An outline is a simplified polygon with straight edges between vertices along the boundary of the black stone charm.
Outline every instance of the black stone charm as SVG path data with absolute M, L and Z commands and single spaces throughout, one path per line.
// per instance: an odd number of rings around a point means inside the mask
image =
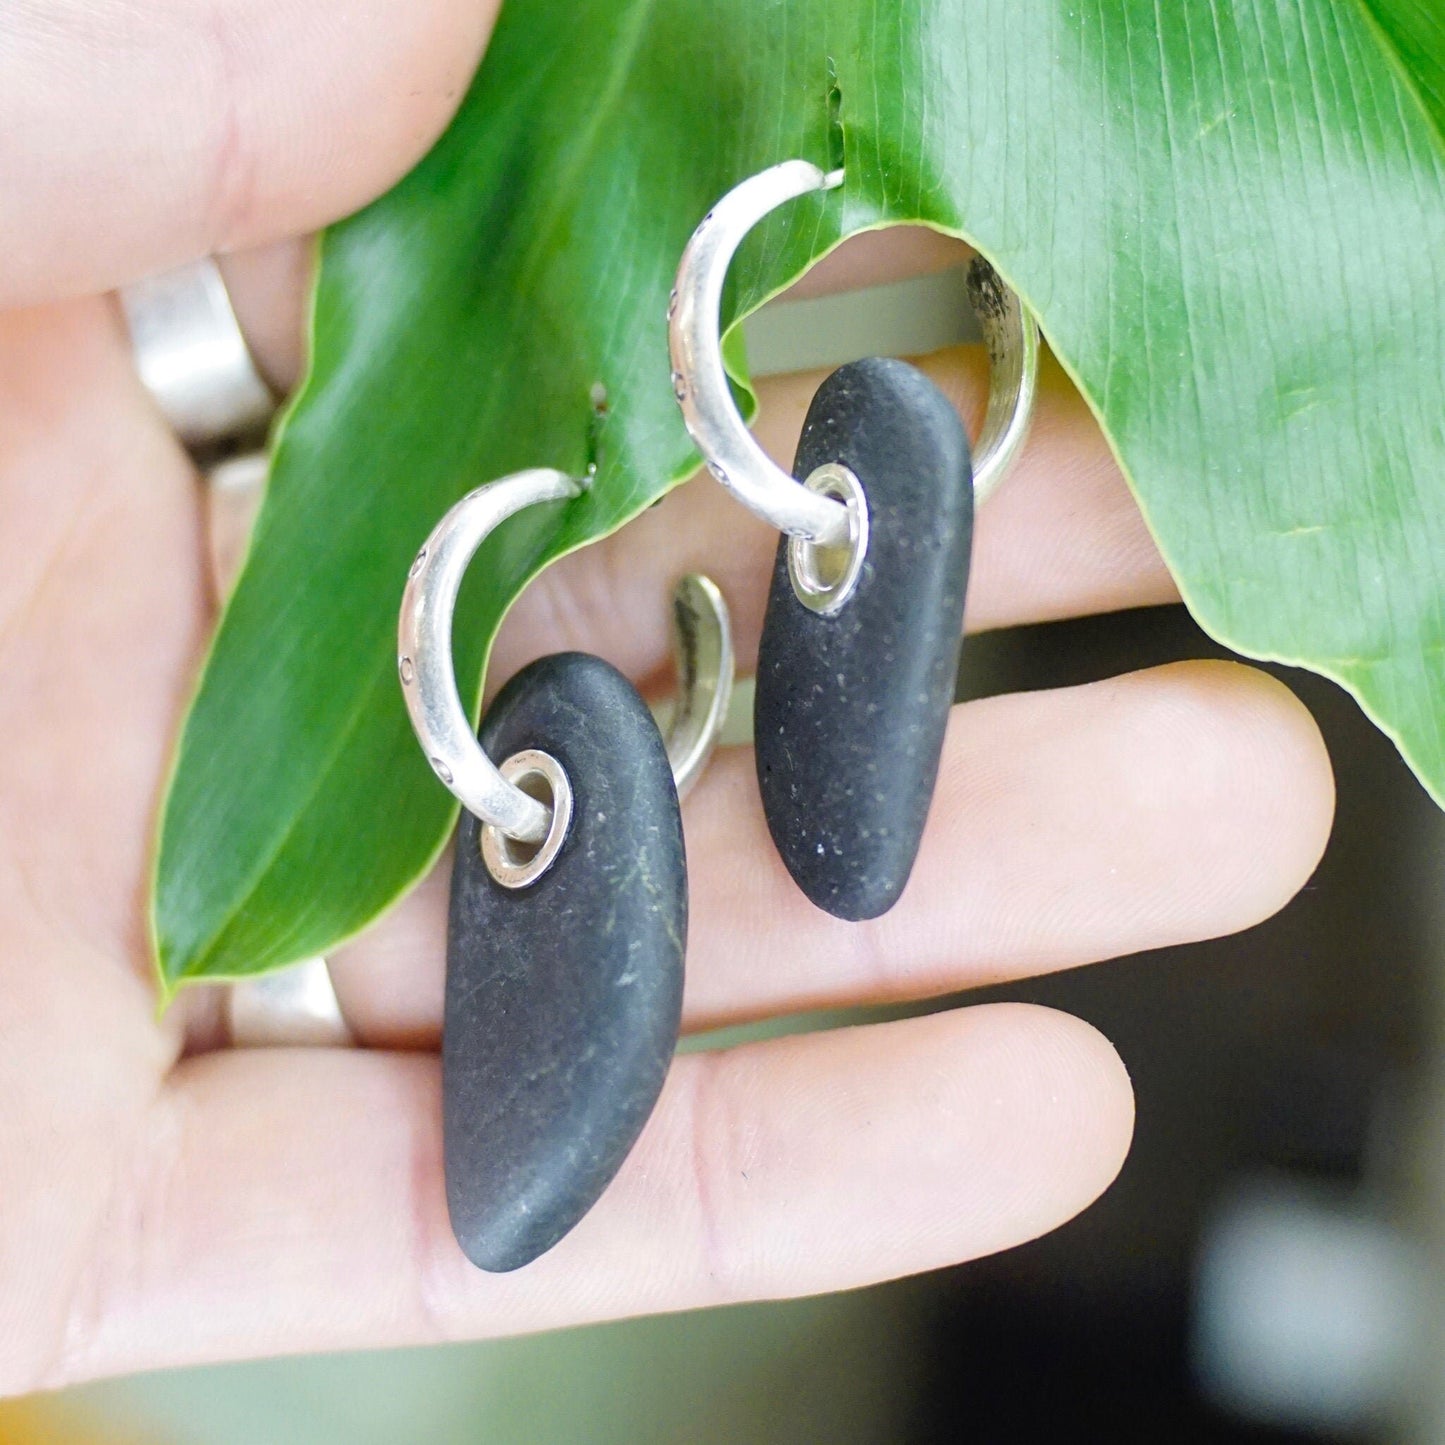
M 547 752 L 563 766 L 574 792 L 570 832 L 550 869 L 529 886 L 511 890 L 494 881 L 480 853 L 478 820 L 464 812 L 458 832 L 450 908 L 443 1048 L 444 1153 L 447 1195 L 453 1231 L 471 1262 L 488 1271 L 516 1270 L 552 1247 L 587 1214 L 622 1165 L 656 1104 L 679 1035 L 687 914 L 686 871 L 679 808 L 667 756 L 655 722 L 633 686 L 609 664 L 585 654 L 564 654 L 544 658 L 521 672 L 497 697 L 480 732 L 482 747 L 497 764 L 525 748 Z
M 793 471 L 800 480 L 833 461 L 851 469 L 865 488 L 870 518 L 870 543 L 856 589 L 835 616 L 819 615 L 796 597 L 787 567 L 787 538 L 779 548 L 760 645 L 755 711 L 756 759 L 763 806 L 775 844 L 791 874 L 814 904 L 848 921 L 877 917 L 893 906 L 907 883 L 926 822 L 954 690 L 972 543 L 973 494 L 970 452 L 962 424 L 948 399 L 918 370 L 892 359 L 868 359 L 839 369 L 819 389 L 807 417 Z

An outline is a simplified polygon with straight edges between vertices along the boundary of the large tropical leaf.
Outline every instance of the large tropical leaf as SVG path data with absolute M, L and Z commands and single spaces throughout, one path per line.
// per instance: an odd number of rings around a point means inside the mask
M 458 626 L 458 672 L 475 684 L 502 611 L 540 566 L 628 520 L 694 465 L 670 392 L 663 315 L 673 269 L 692 226 L 715 198 L 744 176 L 792 155 L 847 165 L 843 191 L 797 203 L 758 232 L 737 262 L 734 310 L 740 316 L 852 231 L 918 220 L 974 241 L 1026 298 L 1106 430 L 1195 616 L 1242 653 L 1303 663 L 1350 686 L 1438 795 L 1445 790 L 1445 48 L 1435 0 L 509 0 L 483 66 L 448 134 L 396 190 L 325 236 L 314 314 L 312 370 L 280 433 L 269 497 L 184 733 L 164 817 L 154 909 L 163 982 L 254 972 L 326 948 L 374 918 L 430 865 L 454 815 L 411 738 L 394 673 L 395 608 L 411 554 L 445 507 L 476 483 L 524 466 L 598 467 L 589 496 L 509 523 L 477 562 Z

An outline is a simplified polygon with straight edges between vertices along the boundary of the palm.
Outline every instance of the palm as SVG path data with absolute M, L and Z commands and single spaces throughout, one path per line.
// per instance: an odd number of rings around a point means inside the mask
M 97 298 L 0 315 L 0 648 L 0 1001 L 0 1390 L 188 1359 L 499 1332 L 721 1300 L 840 1287 L 948 1263 L 1029 1238 L 1079 1210 L 1113 1177 L 1130 1134 L 1128 1082 L 1108 1045 L 1084 1025 L 1038 1008 L 992 1006 L 682 1058 L 637 1152 L 595 1213 L 550 1256 L 515 1277 L 474 1273 L 450 1241 L 441 1190 L 435 1045 L 441 1000 L 441 886 L 432 883 L 334 962 L 342 999 L 365 1050 L 222 1050 L 215 996 L 199 992 L 158 1022 L 151 990 L 143 898 L 166 759 L 211 624 L 197 478 L 138 385 L 114 307 Z M 745 752 L 720 755 L 685 811 L 692 895 L 689 1025 L 932 994 L 1243 927 L 1280 906 L 1311 871 L 1330 820 L 1329 770 L 1310 721 L 1279 687 L 1241 668 L 1175 667 L 1070 692 L 994 700 L 955 711 L 934 813 L 913 885 L 897 911 L 872 926 L 837 925 L 797 897 L 768 847 Z M 980 626 L 1162 599 L 1169 583 L 1083 406 L 1054 374 L 1028 462 L 983 516 L 971 617 Z M 498 651 L 498 675 L 556 646 L 586 646 L 654 685 L 666 668 L 665 591 L 681 571 L 704 567 L 734 602 L 744 661 L 755 639 L 771 539 L 711 488 L 698 486 L 548 576 L 516 611 Z M 39 243 L 18 250 L 42 258 L 15 297 L 119 281 L 163 259 L 159 251 L 61 258 L 49 285 Z M 812 382 L 798 378 L 764 393 L 772 440 L 784 453 Z M 980 397 L 979 358 L 961 351 L 929 363 L 970 413 Z M 397 166 L 391 157 L 323 210 L 272 224 L 299 229 L 371 194 Z M 257 329 L 299 335 L 294 299 L 268 292 Z M 397 154 L 425 143 L 413 116 Z
M 0 464 L 4 502 L 5 660 L 13 679 L 0 696 L 0 822 L 7 845 L 0 881 L 0 990 L 5 1001 L 1 1071 L 8 1123 L 0 1131 L 0 1168 L 7 1183 L 0 1221 L 0 1275 L 23 1283 L 0 1292 L 0 1371 L 9 1385 L 59 1364 L 72 1307 L 78 1320 L 87 1306 L 72 1295 L 92 1265 L 103 1233 L 123 1225 L 106 1219 L 184 1043 L 180 1014 L 158 1024 L 149 980 L 143 902 L 152 821 L 167 748 L 206 627 L 195 488 L 187 463 L 136 391 L 117 315 L 104 300 L 13 313 L 0 322 L 0 411 L 6 418 Z

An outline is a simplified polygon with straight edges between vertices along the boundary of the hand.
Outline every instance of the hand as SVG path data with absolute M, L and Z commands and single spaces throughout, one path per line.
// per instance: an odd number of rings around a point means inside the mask
M 680 1057 L 646 1136 L 596 1211 L 549 1256 L 516 1276 L 486 1277 L 467 1265 L 449 1235 L 442 1192 L 436 1047 L 442 984 L 442 875 L 333 961 L 339 992 L 366 1049 L 232 1051 L 219 1046 L 215 992 L 197 991 L 157 1022 L 143 911 L 147 869 L 168 753 L 214 619 L 207 599 L 199 481 L 140 386 L 108 287 L 188 258 L 296 236 L 376 195 L 426 148 L 459 96 L 490 25 L 489 7 L 459 0 L 248 0 L 138 14 L 119 0 L 65 0 L 0 21 L 0 306 L 0 721 L 0 1389 L 14 1391 L 107 1373 L 211 1358 L 508 1333 L 644 1311 L 835 1289 L 961 1261 L 1053 1229 L 1092 1200 L 1117 1172 L 1129 1142 L 1133 1104 L 1122 1064 L 1087 1025 L 1042 1008 L 996 1005 Z M 955 709 L 928 836 L 905 901 L 876 924 L 842 925 L 811 909 L 786 878 L 768 841 L 746 752 L 719 754 L 685 812 L 692 890 L 687 1027 L 932 995 L 1245 928 L 1282 906 L 1314 869 L 1330 824 L 1333 783 L 1314 723 L 1283 687 L 1245 667 L 1203 663 Z M 1173 587 L 1084 404 L 1051 368 L 1027 460 L 981 515 L 970 617 L 975 628 L 1169 600 Z M 704 567 L 729 595 L 747 668 L 775 539 L 711 484 L 698 484 L 539 581 L 516 608 L 498 648 L 495 677 L 560 646 L 596 650 L 652 686 L 665 682 L 667 589 L 682 570 Z M 299 345 L 299 248 L 281 245 L 230 262 L 237 303 L 263 362 L 284 377 Z M 832 284 L 852 284 L 953 256 L 901 233 L 876 239 L 833 267 Z M 965 348 L 925 360 L 976 429 L 987 380 L 982 357 Z M 766 440 L 788 456 L 816 376 L 763 387 Z

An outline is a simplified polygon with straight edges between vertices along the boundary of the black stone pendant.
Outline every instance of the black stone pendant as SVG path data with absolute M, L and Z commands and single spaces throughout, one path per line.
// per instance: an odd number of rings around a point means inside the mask
M 478 820 L 464 812 L 458 832 L 450 909 L 443 1049 L 444 1150 L 447 1197 L 455 1237 L 473 1263 L 491 1272 L 517 1269 L 548 1250 L 582 1219 L 617 1173 L 654 1107 L 674 1052 L 679 1030 L 687 917 L 686 874 L 679 808 L 667 756 L 656 724 L 632 685 L 606 662 L 580 653 L 545 657 L 519 674 L 496 699 L 480 732 L 482 747 L 498 763 L 524 749 L 542 750 L 562 764 L 573 789 L 573 818 L 565 841 L 551 869 L 527 887 L 511 890 L 494 881 L 480 854 Z
M 872 358 L 839 369 L 819 389 L 807 417 L 793 471 L 802 480 L 823 464 L 839 462 L 856 474 L 867 496 L 871 536 L 858 584 L 836 615 L 824 616 L 801 603 L 789 578 L 786 537 L 779 549 L 760 645 L 755 711 L 756 760 L 763 805 L 773 839 L 793 878 L 816 905 L 839 918 L 858 920 L 879 916 L 894 905 L 907 883 L 925 826 L 954 691 L 972 543 L 973 497 L 971 460 L 966 435 L 952 404 L 922 373 L 900 361 Z

